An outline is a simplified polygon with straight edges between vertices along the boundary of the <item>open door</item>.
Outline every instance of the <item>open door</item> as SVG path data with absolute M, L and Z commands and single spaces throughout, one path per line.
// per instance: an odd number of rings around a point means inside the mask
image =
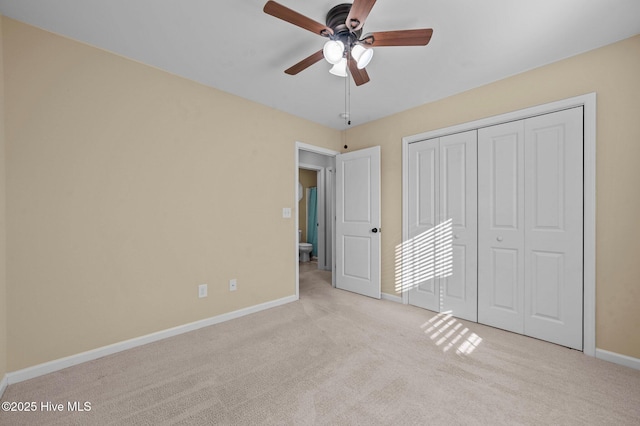
M 381 255 L 380 248 L 380 147 L 377 146 L 336 156 L 336 287 L 374 298 L 381 299 L 380 273 Z

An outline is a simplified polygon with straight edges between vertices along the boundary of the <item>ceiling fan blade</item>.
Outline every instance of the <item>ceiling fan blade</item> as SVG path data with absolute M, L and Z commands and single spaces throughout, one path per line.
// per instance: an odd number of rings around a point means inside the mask
M 365 45 L 373 47 L 392 46 L 423 46 L 428 44 L 432 36 L 433 30 L 431 29 L 416 29 L 412 30 L 406 30 L 379 32 L 370 33 L 365 35 L 360 42 Z
M 370 79 L 366 70 L 367 69 L 358 69 L 357 62 L 353 59 L 349 57 L 348 62 L 349 69 L 352 76 L 356 85 L 359 86 L 366 83 L 370 81 Z
M 327 37 L 333 34 L 333 30 L 325 25 L 315 21 L 274 1 L 268 1 L 264 6 L 263 11 L 268 14 L 310 31 L 319 35 Z
M 295 75 L 324 58 L 323 52 L 324 51 L 320 50 L 292 66 L 285 71 L 285 73 L 291 75 Z
M 376 1 L 377 0 L 354 0 L 347 18 L 346 20 L 346 24 L 350 31 L 354 32 L 362 28 L 370 12 Z

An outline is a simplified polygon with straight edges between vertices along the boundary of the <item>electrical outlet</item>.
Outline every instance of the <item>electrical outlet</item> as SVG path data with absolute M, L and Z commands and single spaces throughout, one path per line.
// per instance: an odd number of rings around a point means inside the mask
M 206 284 L 202 284 L 198 286 L 198 297 L 201 298 L 207 297 L 208 293 L 208 285 Z
M 229 291 L 236 291 L 237 289 L 237 279 L 231 279 L 229 282 Z

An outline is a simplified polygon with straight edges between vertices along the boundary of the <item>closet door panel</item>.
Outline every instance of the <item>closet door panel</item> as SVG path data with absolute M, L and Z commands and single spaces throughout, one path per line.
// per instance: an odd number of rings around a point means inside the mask
M 450 312 L 456 317 L 477 322 L 477 130 L 440 137 L 440 218 L 441 230 L 438 244 L 442 269 L 440 276 L 442 297 L 440 310 Z
M 519 333 L 524 332 L 524 129 L 524 123 L 520 121 L 478 129 L 478 322 Z
M 439 139 L 434 139 L 415 143 L 409 145 L 409 182 L 408 186 L 409 198 L 409 240 L 404 243 L 402 247 L 401 277 L 402 287 L 409 292 L 409 303 L 432 311 L 439 312 L 440 288 L 437 273 L 437 237 L 440 231 L 438 219 L 439 215 L 438 195 L 439 187 Z
M 526 157 L 525 194 L 525 267 L 528 272 L 525 279 L 525 334 L 577 349 L 582 350 L 582 315 L 583 279 L 582 275 L 583 215 L 583 151 L 582 107 L 525 119 Z

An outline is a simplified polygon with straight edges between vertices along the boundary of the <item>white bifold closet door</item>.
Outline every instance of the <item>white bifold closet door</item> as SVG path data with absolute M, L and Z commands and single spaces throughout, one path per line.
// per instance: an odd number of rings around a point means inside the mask
M 408 299 L 410 304 L 438 312 L 448 312 L 457 317 L 477 322 L 477 156 L 477 131 L 466 132 L 409 144 L 409 169 L 408 198 L 409 240 L 403 244 L 402 257 L 402 279 L 408 292 Z
M 478 322 L 582 350 L 583 285 L 582 268 L 583 246 L 583 113 L 580 107 L 514 122 L 478 129 Z

